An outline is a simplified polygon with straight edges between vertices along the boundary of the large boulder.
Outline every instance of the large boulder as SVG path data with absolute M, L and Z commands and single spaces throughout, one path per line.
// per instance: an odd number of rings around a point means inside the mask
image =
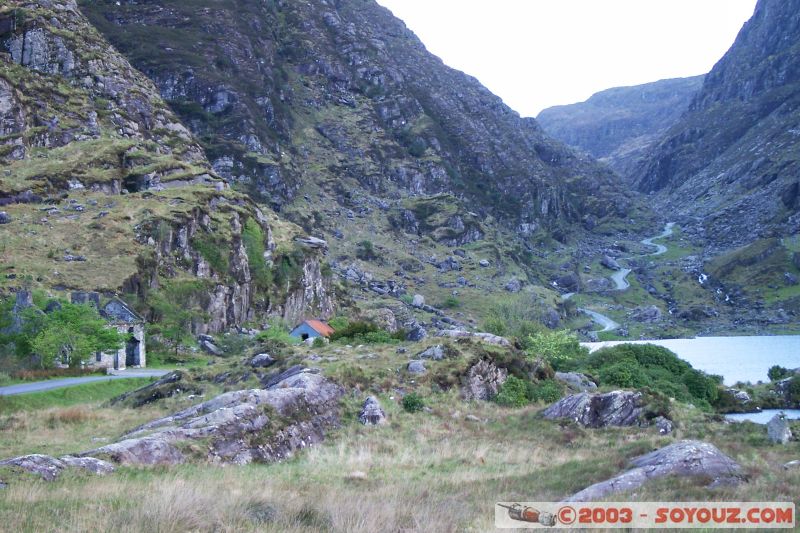
M 556 372 L 554 378 L 563 382 L 573 391 L 585 392 L 594 391 L 597 389 L 597 385 L 593 381 L 583 374 L 575 372 Z
M 425 304 L 425 300 L 424 296 L 417 294 L 415 294 L 412 299 L 411 305 L 416 308 L 422 308 Z
M 151 465 L 158 464 L 179 464 L 187 459 L 181 450 L 190 447 L 203 450 L 209 460 L 216 463 L 247 464 L 253 462 L 272 462 L 289 457 L 296 451 L 322 441 L 327 430 L 338 425 L 339 419 L 338 401 L 343 393 L 342 389 L 314 370 L 301 367 L 293 367 L 268 379 L 266 388 L 232 391 L 174 414 L 145 424 L 125 435 L 121 441 L 82 453 L 83 457 L 105 456 L 118 463 Z
M 0 224 L 9 224 L 12 220 L 11 216 L 6 212 L 4 211 L 0 211 Z
M 580 502 L 592 501 L 605 498 L 612 494 L 631 491 L 640 487 L 649 480 L 669 476 L 691 477 L 710 481 L 709 487 L 724 485 L 737 484 L 745 479 L 740 465 L 711 444 L 705 442 L 685 440 L 667 446 L 639 457 L 630 462 L 631 469 L 611 479 L 592 485 L 570 497 L 565 501 Z
M 644 424 L 644 395 L 640 392 L 619 390 L 600 394 L 581 393 L 568 396 L 551 405 L 543 412 L 543 416 L 548 419 L 569 419 L 584 427 L 597 428 L 612 426 L 636 426 Z
M 66 468 L 79 468 L 101 476 L 114 471 L 115 467 L 110 463 L 95 458 L 66 456 L 59 458 L 38 454 L 31 454 L 0 461 L 0 467 L 9 467 L 21 470 L 25 472 L 37 475 L 47 481 L 54 481 Z
M 277 360 L 267 353 L 261 353 L 253 356 L 249 362 L 249 365 L 254 368 L 265 368 L 273 365 Z
M 408 362 L 407 367 L 407 372 L 414 374 L 422 374 L 426 372 L 426 368 L 423 362 L 419 360 L 413 360 Z
M 469 368 L 465 377 L 465 381 L 462 391 L 462 395 L 465 400 L 489 400 L 495 397 L 498 393 L 501 386 L 508 379 L 508 371 L 504 368 L 497 367 L 495 363 L 488 359 L 481 359 Z
M 770 442 L 778 444 L 787 444 L 792 438 L 792 433 L 787 419 L 784 413 L 777 413 L 767 424 L 767 431 Z
M 359 421 L 365 425 L 378 425 L 386 423 L 386 416 L 378 400 L 375 396 L 369 396 L 365 401 L 359 414 Z

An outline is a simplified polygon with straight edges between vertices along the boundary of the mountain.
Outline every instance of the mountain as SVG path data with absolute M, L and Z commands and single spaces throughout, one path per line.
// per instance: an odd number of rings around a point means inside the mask
M 353 191 L 386 199 L 451 193 L 483 218 L 489 214 L 513 227 L 526 224 L 549 228 L 626 212 L 627 202 L 611 174 L 548 138 L 534 120 L 521 118 L 473 78 L 444 65 L 392 14 L 372 0 L 235 2 L 201 1 L 189 4 L 175 0 L 127 2 L 84 0 L 81 8 L 112 43 L 155 82 L 164 98 L 199 138 L 216 171 L 260 200 L 282 209 L 310 191 L 336 198 Z
M 702 85 L 704 76 L 668 79 L 636 86 L 611 88 L 594 94 L 586 102 L 551 107 L 540 112 L 536 119 L 547 134 L 569 145 L 580 149 L 606 163 L 623 176 L 628 175 L 652 145 L 671 126 L 676 122 L 687 109 L 693 97 Z
M 178 304 L 187 311 L 184 322 L 196 332 L 222 331 L 269 312 L 293 318 L 309 309 L 330 309 L 331 298 L 320 278 L 320 260 L 317 251 L 295 252 L 291 247 L 293 236 L 304 233 L 299 228 L 278 224 L 272 214 L 259 208 L 246 196 L 233 190 L 214 172 L 201 147 L 162 99 L 152 82 L 128 63 L 84 17 L 73 0 L 50 0 L 38 2 L 6 1 L 0 9 L 0 183 L 2 258 L 1 291 L 6 294 L 25 287 L 50 291 L 99 291 L 109 296 L 124 291 L 151 318 L 159 318 L 152 301 L 163 301 L 162 314 Z M 289 261 L 293 268 L 282 269 L 284 286 L 271 283 L 267 265 Z M 288 240 L 290 244 L 277 253 L 275 247 Z
M 649 216 L 612 171 L 545 135 L 534 119 L 522 118 L 473 78 L 446 66 L 396 17 L 372 0 L 235 2 L 159 0 L 133 1 L 81 0 L 80 8 L 103 35 L 137 68 L 153 80 L 161 96 L 197 138 L 214 171 L 236 190 L 328 243 L 330 271 L 370 297 L 421 293 L 437 304 L 454 298 L 472 303 L 460 312 L 463 322 L 482 314 L 481 297 L 521 284 L 549 287 L 580 242 L 607 239 L 616 233 L 637 231 Z M 384 300 L 401 314 L 405 308 Z
M 800 184 L 798 180 L 800 141 L 800 0 L 760 0 L 751 19 L 743 27 L 731 48 L 706 77 L 702 87 L 681 119 L 668 130 L 633 175 L 639 189 L 646 193 L 657 193 L 666 205 L 680 213 L 698 217 L 708 241 L 722 248 L 748 244 L 755 239 L 794 234 L 800 230 Z

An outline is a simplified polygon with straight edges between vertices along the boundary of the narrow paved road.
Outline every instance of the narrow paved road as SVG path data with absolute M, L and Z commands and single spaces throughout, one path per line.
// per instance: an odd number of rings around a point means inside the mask
M 170 371 L 164 370 L 158 370 L 136 369 L 135 370 L 115 371 L 114 375 L 70 378 L 58 379 L 45 381 L 26 383 L 3 387 L 0 387 L 0 396 L 17 395 L 38 392 L 60 388 L 80 385 L 88 383 L 120 379 L 159 377 L 164 375 Z
M 672 235 L 675 223 L 671 222 L 666 224 L 664 229 L 661 234 L 641 240 L 642 244 L 656 247 L 656 251 L 641 257 L 645 257 L 661 255 L 667 252 L 668 248 L 664 245 L 652 242 Z M 602 329 L 595 330 L 596 333 L 611 331 L 618 329 L 620 325 L 610 318 L 597 312 L 583 308 L 578 308 L 578 310 L 590 316 Z M 630 287 L 627 277 L 633 270 L 626 268 L 622 268 L 610 277 L 615 284 L 615 290 L 622 291 Z M 567 293 L 562 296 L 562 300 L 569 300 L 575 293 Z

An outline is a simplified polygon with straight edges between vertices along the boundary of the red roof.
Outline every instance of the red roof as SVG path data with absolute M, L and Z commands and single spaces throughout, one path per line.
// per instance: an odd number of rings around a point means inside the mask
M 334 333 L 334 329 L 327 324 L 321 321 L 317 320 L 306 320 L 304 323 L 308 325 L 318 333 L 324 337 L 328 337 Z

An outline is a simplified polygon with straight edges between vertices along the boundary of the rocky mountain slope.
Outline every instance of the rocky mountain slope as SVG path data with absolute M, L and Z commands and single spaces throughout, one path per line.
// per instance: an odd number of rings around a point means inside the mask
M 580 149 L 606 163 L 623 176 L 629 175 L 641 158 L 666 130 L 676 122 L 687 109 L 693 97 L 703 84 L 704 75 L 687 78 L 668 79 L 636 86 L 611 88 L 597 93 L 584 102 L 568 105 L 555 106 L 544 110 L 537 116 L 537 120 L 547 134 L 567 144 Z
M 312 183 L 328 195 L 344 195 L 355 190 L 386 198 L 450 193 L 469 203 L 473 211 L 505 220 L 512 226 L 529 223 L 551 227 L 560 223 L 624 213 L 626 205 L 612 197 L 620 193 L 611 175 L 548 139 L 533 120 L 521 118 L 475 80 L 442 64 L 392 13 L 370 0 L 244 3 L 156 1 L 124 2 L 86 0 L 80 4 L 97 27 L 139 68 L 154 80 L 163 96 L 199 136 L 216 170 L 228 178 L 245 183 L 254 195 L 279 206 L 290 203 Z
M 612 172 L 546 136 L 533 119 L 523 119 L 472 78 L 445 66 L 396 18 L 372 0 L 246 3 L 157 1 L 123 2 L 84 0 L 79 7 L 111 43 L 154 82 L 163 98 L 196 136 L 216 173 L 231 183 L 233 189 L 279 212 L 280 216 L 327 242 L 330 271 L 357 289 L 358 296 L 399 298 L 421 293 L 435 306 L 453 298 L 472 303 L 459 311 L 454 323 L 465 323 L 479 313 L 488 294 L 538 285 L 545 306 L 557 295 L 546 289 L 588 229 L 607 236 L 637 229 L 626 221 L 632 217 L 643 225 L 646 215 Z M 388 301 L 381 303 L 406 316 L 406 305 Z
M 796 234 L 800 228 L 800 183 L 797 178 L 798 164 L 800 99 L 800 1 L 759 0 L 753 17 L 745 25 L 731 48 L 706 77 L 702 88 L 683 117 L 669 129 L 634 176 L 640 190 L 647 193 L 659 193 L 668 205 L 683 213 L 701 218 L 706 239 L 720 247 L 748 244 L 755 238 Z
M 319 279 L 308 280 L 309 271 L 320 276 L 318 251 L 295 254 L 295 270 L 285 272 L 285 285 L 278 288 L 263 276 L 269 261 L 282 262 L 268 217 L 247 197 L 234 191 L 213 171 L 202 149 L 161 98 L 151 81 L 135 69 L 105 41 L 70 0 L 56 0 L 40 2 L 7 1 L 0 10 L 0 159 L 0 202 L 2 206 L 2 290 L 31 285 L 48 289 L 98 290 L 109 294 L 124 291 L 139 296 L 143 311 L 150 293 L 163 293 L 172 303 L 196 310 L 195 331 L 219 331 L 241 324 L 262 312 L 286 312 L 283 304 L 299 291 L 303 305 L 328 307 L 332 304 Z M 276 239 L 288 238 L 303 231 L 290 228 Z

